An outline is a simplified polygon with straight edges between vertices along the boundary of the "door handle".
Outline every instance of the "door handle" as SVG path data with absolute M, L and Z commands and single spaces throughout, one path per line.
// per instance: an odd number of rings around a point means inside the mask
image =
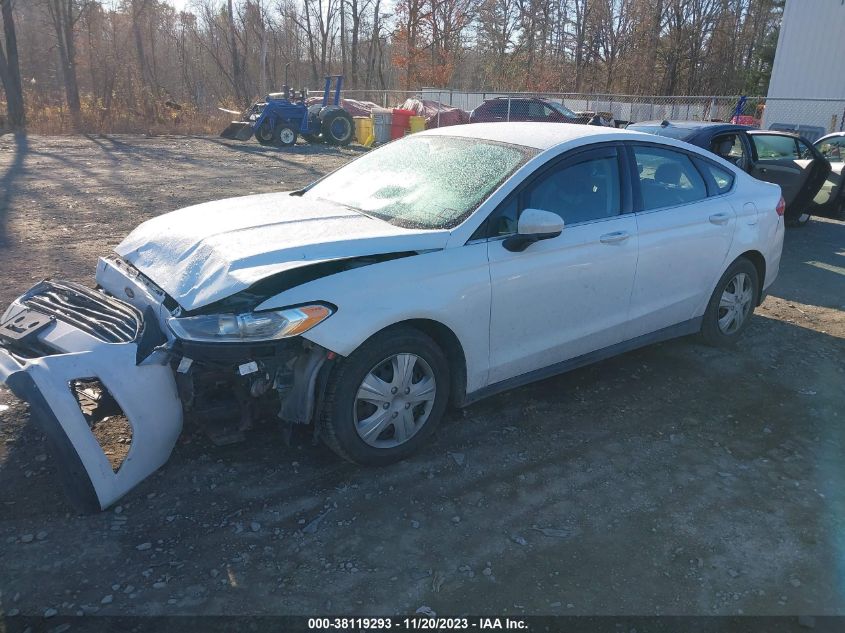
M 625 231 L 618 231 L 605 234 L 600 236 L 600 242 L 606 244 L 612 244 L 624 242 L 626 240 L 630 237 L 629 233 Z
M 724 225 L 729 222 L 730 216 L 726 213 L 718 213 L 709 216 L 709 220 L 712 224 L 719 225 Z

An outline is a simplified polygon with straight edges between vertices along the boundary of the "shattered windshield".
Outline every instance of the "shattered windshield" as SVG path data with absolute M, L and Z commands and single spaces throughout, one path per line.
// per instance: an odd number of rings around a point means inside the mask
M 329 200 L 352 208 L 395 225 L 408 228 L 448 229 L 458 225 L 512 173 L 536 152 L 530 148 L 462 137 L 417 135 L 391 143 L 366 155 L 331 174 L 308 190 L 303 196 Z

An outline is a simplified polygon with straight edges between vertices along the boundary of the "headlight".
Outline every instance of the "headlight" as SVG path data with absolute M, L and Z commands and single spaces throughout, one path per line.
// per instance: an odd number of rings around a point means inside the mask
M 282 339 L 302 334 L 315 326 L 333 314 L 334 309 L 320 304 L 314 304 L 277 310 L 236 314 L 204 315 L 180 318 L 174 317 L 168 319 L 168 325 L 175 335 L 182 339 L 201 342 L 258 342 Z

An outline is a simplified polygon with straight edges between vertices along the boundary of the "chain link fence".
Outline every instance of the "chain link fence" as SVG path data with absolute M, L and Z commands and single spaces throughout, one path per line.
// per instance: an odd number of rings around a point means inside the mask
M 509 101 L 504 120 L 515 120 L 513 102 L 528 99 L 541 99 L 558 103 L 580 115 L 602 114 L 613 120 L 620 128 L 631 122 L 673 120 L 720 121 L 734 122 L 754 127 L 798 132 L 812 142 L 826 133 L 845 130 L 845 99 L 777 98 L 729 96 L 660 96 L 560 93 L 498 92 L 470 92 L 437 88 L 424 88 L 414 91 L 376 90 L 344 90 L 342 98 L 373 103 L 382 108 L 400 107 L 409 98 L 428 102 L 435 107 L 435 112 L 445 112 L 454 108 L 469 112 L 488 100 L 499 98 Z M 431 125 L 439 125 L 435 115 Z M 322 92 L 313 92 L 311 96 L 321 96 Z

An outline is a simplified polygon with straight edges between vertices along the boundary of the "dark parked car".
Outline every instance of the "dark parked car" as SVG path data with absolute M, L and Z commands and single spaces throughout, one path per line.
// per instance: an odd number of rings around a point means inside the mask
M 527 97 L 498 97 L 484 101 L 470 113 L 470 123 L 485 122 L 519 121 L 556 122 L 586 124 L 590 122 L 592 117 L 585 115 L 579 115 L 559 103 L 539 98 Z
M 792 226 L 802 226 L 814 215 L 835 216 L 838 208 L 835 201 L 826 201 L 823 205 L 815 201 L 831 170 L 831 165 L 809 141 L 792 133 L 757 129 L 729 123 L 693 121 L 664 121 L 641 122 L 630 124 L 627 129 L 671 137 L 707 149 L 741 168 L 756 178 L 780 185 L 787 205 L 785 216 L 788 224 Z

